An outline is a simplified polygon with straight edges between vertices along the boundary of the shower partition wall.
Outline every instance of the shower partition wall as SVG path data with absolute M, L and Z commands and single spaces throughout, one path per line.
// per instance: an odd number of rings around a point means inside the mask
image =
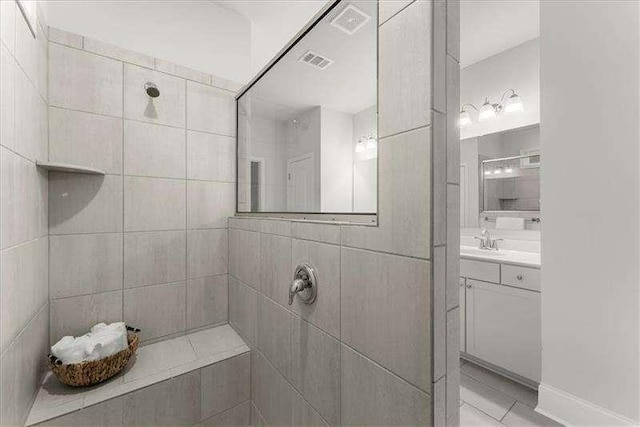
M 458 359 L 459 138 L 456 123 L 459 103 L 458 28 L 459 3 L 452 1 L 379 2 L 378 65 L 379 158 L 378 221 L 376 226 L 328 223 L 305 221 L 294 218 L 235 217 L 229 220 L 229 323 L 252 345 L 252 423 L 272 425 L 458 425 L 459 364 Z M 318 274 L 318 295 L 313 305 L 305 305 L 297 298 L 288 306 L 288 293 L 296 265 L 308 262 Z

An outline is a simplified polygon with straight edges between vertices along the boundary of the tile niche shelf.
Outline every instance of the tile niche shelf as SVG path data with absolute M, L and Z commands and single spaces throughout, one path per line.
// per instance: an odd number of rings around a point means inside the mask
M 86 174 L 93 175 L 105 175 L 105 172 L 99 169 L 88 167 L 76 165 L 44 161 L 36 160 L 36 166 L 50 171 L 72 173 Z

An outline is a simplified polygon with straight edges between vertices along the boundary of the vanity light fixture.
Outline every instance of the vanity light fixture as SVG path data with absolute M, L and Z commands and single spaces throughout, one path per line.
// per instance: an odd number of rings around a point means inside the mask
M 459 122 L 459 127 L 465 127 L 473 123 L 469 111 L 469 106 L 477 111 L 478 111 L 478 121 L 483 122 L 494 118 L 501 113 L 512 113 L 524 111 L 524 106 L 521 98 L 513 89 L 509 89 L 503 93 L 499 103 L 491 103 L 487 97 L 479 110 L 475 105 L 469 103 L 465 104 L 461 107 Z M 509 95 L 505 102 L 505 97 L 508 93 Z

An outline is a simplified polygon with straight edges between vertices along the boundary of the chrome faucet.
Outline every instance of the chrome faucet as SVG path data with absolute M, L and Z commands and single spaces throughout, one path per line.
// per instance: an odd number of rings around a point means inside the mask
M 473 237 L 479 241 L 479 249 L 494 250 L 498 251 L 498 242 L 504 240 L 502 239 L 492 238 L 488 229 L 483 229 L 480 237 Z

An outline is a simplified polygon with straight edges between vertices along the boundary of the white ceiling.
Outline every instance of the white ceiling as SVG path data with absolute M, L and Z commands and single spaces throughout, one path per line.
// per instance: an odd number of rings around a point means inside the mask
M 339 6 L 334 9 L 261 78 L 248 92 L 253 100 L 257 99 L 297 110 L 303 110 L 319 105 L 337 111 L 353 114 L 370 107 L 376 103 L 376 25 L 373 18 L 351 36 L 330 25 L 330 21 L 343 10 L 344 6 Z M 321 70 L 297 60 L 309 49 L 336 62 Z M 365 0 L 352 1 L 350 2 L 371 16 L 375 15 L 375 3 Z
M 539 0 L 462 0 L 460 12 L 460 64 L 462 68 L 514 47 L 529 40 L 539 37 L 540 30 L 539 9 Z

